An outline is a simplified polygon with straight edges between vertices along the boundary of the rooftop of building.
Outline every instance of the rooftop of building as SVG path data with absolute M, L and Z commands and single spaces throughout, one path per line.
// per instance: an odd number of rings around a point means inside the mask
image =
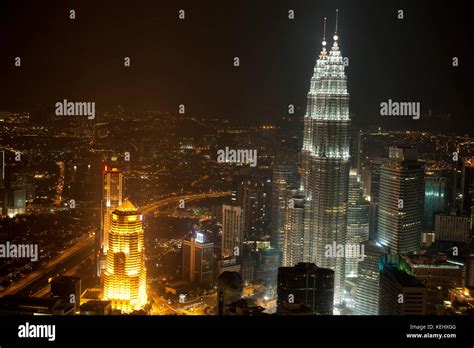
M 401 286 L 411 288 L 425 288 L 425 285 L 424 285 L 417 279 L 413 276 L 399 269 L 393 265 L 388 264 L 384 267 L 384 271 L 389 273 L 394 276 L 395 279 Z
M 413 268 L 428 268 L 437 267 L 442 268 L 461 269 L 464 267 L 459 264 L 449 261 L 447 255 L 443 254 L 431 254 L 427 255 L 425 254 L 423 255 L 417 254 L 404 255 L 403 258 L 408 265 Z
M 129 200 L 125 200 L 123 203 L 116 208 L 116 211 L 123 212 L 136 212 L 137 210 L 137 209 Z

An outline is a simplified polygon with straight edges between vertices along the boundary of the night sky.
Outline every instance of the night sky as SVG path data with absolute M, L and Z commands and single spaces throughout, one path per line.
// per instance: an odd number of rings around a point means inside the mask
M 54 112 L 54 103 L 65 98 L 71 101 L 95 101 L 98 112 L 112 109 L 117 103 L 138 111 L 149 109 L 176 112 L 179 104 L 186 104 L 186 114 L 209 117 L 223 117 L 244 122 L 277 122 L 286 114 L 288 103 L 296 104 L 300 116 L 306 108 L 306 96 L 315 61 L 321 47 L 323 17 L 328 17 L 328 46 L 332 46 L 336 7 L 340 14 L 340 45 L 343 55 L 349 57 L 348 75 L 351 110 L 356 124 L 370 126 L 381 124 L 395 125 L 400 120 L 385 120 L 379 114 L 380 102 L 389 99 L 404 101 L 421 101 L 422 112 L 432 108 L 434 114 L 451 113 L 453 126 L 464 130 L 474 128 L 472 103 L 473 89 L 472 31 L 467 28 L 473 17 L 466 8 L 451 1 L 324 1 L 230 0 L 208 1 L 76 1 L 0 1 L 0 111 L 31 111 L 38 107 Z M 16 55 L 22 58 L 22 68 L 13 67 Z M 186 20 L 178 20 L 178 9 L 186 10 Z M 131 57 L 131 68 L 124 67 L 123 58 Z M 76 9 L 76 20 L 69 19 L 69 9 Z M 295 20 L 288 20 L 288 9 L 295 10 Z M 404 20 L 397 20 L 397 9 L 404 10 Z M 459 57 L 459 67 L 452 67 L 452 56 Z M 240 68 L 233 67 L 234 56 L 240 57 Z

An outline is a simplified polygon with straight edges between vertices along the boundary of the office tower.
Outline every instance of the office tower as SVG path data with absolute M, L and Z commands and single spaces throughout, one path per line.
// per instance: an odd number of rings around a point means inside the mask
M 307 99 L 307 108 L 304 120 L 304 135 L 301 156 L 303 174 L 302 183 L 304 194 L 312 202 L 311 237 L 313 253 L 312 259 L 319 267 L 333 269 L 335 273 L 335 303 L 343 302 L 344 280 L 345 274 L 344 267 L 343 257 L 325 257 L 325 246 L 335 243 L 341 245 L 345 241 L 347 218 L 348 181 L 350 162 L 350 135 L 349 94 L 347 90 L 347 78 L 345 74 L 345 64 L 338 44 L 337 19 L 333 45 L 328 55 L 325 48 L 326 42 L 323 37 L 323 47 L 315 66 Z
M 352 168 L 355 168 L 356 172 L 360 174 L 362 171 L 363 156 L 362 139 L 362 130 L 360 129 L 358 130 L 353 130 L 353 136 L 351 156 L 351 164 Z
M 381 256 L 387 253 L 387 249 L 381 245 L 374 241 L 363 241 L 364 249 L 364 259 L 358 264 L 358 274 L 356 300 L 356 315 L 378 315 L 379 309 L 379 296 L 380 280 Z
M 285 237 L 282 256 L 283 257 L 282 264 L 285 266 L 293 266 L 300 262 L 309 261 L 310 259 L 310 216 L 310 203 L 303 195 L 299 195 L 296 190 L 289 190 L 287 202 L 285 224 Z
M 362 189 L 360 183 L 360 179 L 356 170 L 351 169 L 349 176 L 349 188 L 348 197 L 347 218 L 346 245 L 359 245 L 363 242 L 369 239 L 369 202 L 364 199 Z M 345 275 L 349 278 L 357 278 L 357 269 L 359 261 L 357 258 L 345 258 Z
M 81 278 L 73 276 L 68 276 L 62 275 L 55 278 L 51 281 L 51 296 L 54 298 L 58 298 L 75 305 L 75 311 L 78 312 L 80 308 L 81 290 Z
M 405 272 L 390 264 L 386 264 L 381 272 L 380 279 L 379 306 L 379 315 L 427 315 L 427 289 L 419 280 Z
M 389 147 L 389 160 L 381 167 L 378 228 L 378 241 L 382 244 L 388 246 L 393 254 L 413 252 L 418 250 L 421 242 L 423 211 L 424 189 L 424 171 L 423 164 L 417 161 L 417 152 L 413 149 Z
M 271 219 L 272 233 L 272 246 L 282 251 L 284 247 L 285 225 L 285 217 L 286 207 L 288 203 L 287 200 L 287 189 L 296 189 L 298 185 L 298 169 L 296 165 L 279 165 L 274 167 L 272 175 Z
M 257 257 L 256 276 L 257 283 L 262 284 L 268 288 L 276 286 L 277 280 L 277 276 L 278 268 L 281 263 L 281 252 L 277 249 L 270 248 L 266 249 L 261 249 L 256 252 Z
M 111 218 L 111 224 L 108 236 L 108 245 L 109 249 L 106 258 L 106 268 L 104 272 L 104 300 L 108 300 L 112 301 L 112 308 L 127 313 L 140 309 L 147 302 L 146 283 L 146 276 L 144 248 L 144 234 L 142 226 L 142 216 L 130 201 L 126 200 L 113 211 Z
M 462 202 L 462 214 L 470 216 L 474 221 L 474 158 L 468 158 L 463 161 L 461 182 Z
M 471 223 L 471 216 L 463 216 L 457 215 L 455 211 L 453 211 L 449 214 L 435 214 L 435 240 L 453 241 L 462 242 L 466 242 L 470 239 Z
M 248 252 L 244 252 L 244 256 L 242 259 L 242 263 L 241 274 L 243 282 L 247 285 L 250 284 L 254 284 L 256 279 L 257 265 L 257 257 L 258 259 L 257 253 L 259 252 L 253 251 L 246 251 Z
M 282 313 L 286 304 L 292 304 L 296 303 L 301 304 L 311 309 L 314 315 L 332 315 L 334 302 L 334 271 L 329 269 L 319 268 L 313 263 L 299 263 L 293 267 L 280 267 L 278 270 L 278 280 L 277 291 L 278 295 L 277 304 L 277 312 Z
M 252 175 L 239 175 L 234 179 L 235 193 L 235 199 L 236 205 L 243 208 L 244 216 L 244 236 L 246 241 L 254 241 L 262 239 L 268 235 L 268 229 L 270 221 L 270 209 L 271 187 L 271 182 L 270 178 L 260 173 Z
M 243 290 L 243 284 L 242 279 L 238 272 L 230 272 L 226 271 L 219 275 L 217 282 L 218 283 L 217 294 L 217 315 L 229 315 L 230 304 L 241 299 Z
M 16 163 L 8 165 L 5 169 L 5 164 L 0 170 L 2 171 L 1 175 L 3 176 L 3 189 L 0 190 L 0 199 L 2 216 L 7 216 L 11 218 L 19 214 L 26 214 L 26 182 L 22 167 Z
M 100 250 L 98 270 L 98 274 L 99 276 L 106 266 L 105 262 L 109 244 L 108 238 L 110 229 L 111 219 L 112 212 L 119 206 L 122 204 L 123 196 L 123 180 L 122 173 L 116 166 L 115 160 L 111 162 L 115 165 L 114 166 L 106 165 L 104 166 L 103 175 L 102 197 L 101 212 L 101 222 L 100 245 Z
M 222 207 L 223 216 L 222 233 L 222 241 L 221 252 L 223 258 L 238 256 L 242 253 L 242 249 L 244 237 L 243 230 L 244 224 L 243 213 L 244 213 L 242 208 L 238 206 L 224 204 Z
M 410 254 L 403 257 L 403 264 L 406 271 L 420 281 L 427 288 L 427 315 L 436 315 L 438 310 L 443 307 L 443 302 L 447 299 L 449 289 L 456 288 L 464 286 L 464 267 L 458 263 L 449 262 L 445 256 L 441 255 L 432 256 L 420 255 L 414 255 Z
M 444 212 L 446 208 L 447 192 L 447 178 L 439 175 L 440 174 L 436 172 L 429 171 L 425 173 L 424 211 L 423 224 L 423 228 L 430 231 L 434 231 L 435 219 L 435 214 Z
M 204 234 L 197 232 L 195 237 L 190 240 L 184 240 L 182 244 L 183 256 L 182 266 L 183 278 L 186 281 L 204 286 L 208 286 L 212 284 L 213 280 L 213 243 L 206 242 Z
M 373 240 L 377 240 L 378 220 L 379 205 L 380 185 L 380 169 L 385 160 L 379 159 L 375 159 L 370 162 L 368 166 L 364 168 L 365 179 L 364 180 L 364 188 L 365 194 L 370 202 L 369 207 L 369 239 Z

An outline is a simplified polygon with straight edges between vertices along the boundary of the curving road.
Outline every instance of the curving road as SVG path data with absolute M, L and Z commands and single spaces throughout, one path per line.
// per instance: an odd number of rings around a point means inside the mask
M 144 215 L 152 213 L 162 207 L 173 203 L 178 204 L 181 199 L 185 200 L 185 204 L 194 201 L 201 200 L 207 198 L 216 198 L 230 196 L 232 192 L 228 191 L 223 191 L 221 192 L 214 192 L 195 194 L 191 194 L 179 196 L 173 196 L 164 198 L 159 200 L 155 202 L 150 203 L 140 208 L 139 211 Z
M 73 246 L 62 253 L 57 257 L 49 262 L 39 270 L 33 271 L 18 281 L 0 292 L 0 297 L 7 295 L 12 295 L 19 292 L 34 282 L 48 274 L 55 267 L 78 253 L 83 252 L 89 247 L 92 253 L 94 250 L 94 236 L 90 235 L 84 237 Z M 164 206 L 174 203 L 178 204 L 181 199 L 184 199 L 185 203 L 201 200 L 207 198 L 216 198 L 228 196 L 232 193 L 229 191 L 224 192 L 214 192 L 167 197 L 148 204 L 140 208 L 139 211 L 144 215 L 152 213 Z
M 74 245 L 49 262 L 43 267 L 39 270 L 34 271 L 28 274 L 21 279 L 0 292 L 0 296 L 11 295 L 16 293 L 20 291 L 26 287 L 39 279 L 52 270 L 58 265 L 70 258 L 81 251 L 87 248 L 93 248 L 94 242 L 94 236 L 88 235 L 83 237 Z

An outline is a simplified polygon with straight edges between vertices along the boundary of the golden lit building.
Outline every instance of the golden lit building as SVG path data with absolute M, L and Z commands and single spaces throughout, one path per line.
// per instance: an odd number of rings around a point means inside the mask
M 114 210 L 111 216 L 111 223 L 108 238 L 109 247 L 106 257 L 106 268 L 104 274 L 104 300 L 108 300 L 112 301 L 112 308 L 127 313 L 140 309 L 147 302 L 146 285 L 146 276 L 144 246 L 144 234 L 142 226 L 142 216 L 130 201 L 126 200 Z

